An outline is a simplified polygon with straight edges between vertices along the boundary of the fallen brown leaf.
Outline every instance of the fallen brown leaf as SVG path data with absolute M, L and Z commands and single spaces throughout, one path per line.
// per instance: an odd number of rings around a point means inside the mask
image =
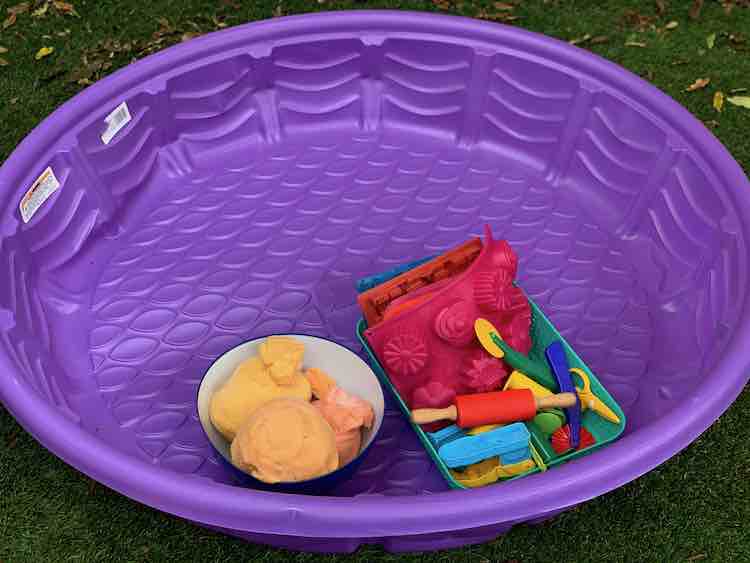
M 50 55 L 54 52 L 54 47 L 42 47 L 42 48 L 38 50 L 35 56 L 35 58 L 37 61 Z
M 627 9 L 623 15 L 623 19 L 626 24 L 639 30 L 643 31 L 653 25 L 654 17 L 644 15 L 633 9 Z
M 716 128 L 719 126 L 719 122 L 715 120 L 708 120 L 703 122 L 711 128 Z
M 9 51 L 6 47 L 2 46 L 0 46 L 0 54 L 8 53 Z
M 502 2 L 494 2 L 493 6 L 495 10 L 502 11 L 511 11 L 515 9 L 515 6 Z
M 188 41 L 191 39 L 201 36 L 203 34 L 196 32 L 187 32 L 183 34 L 182 33 L 181 40 L 183 42 Z
M 679 23 L 677 21 L 673 20 L 669 22 L 668 22 L 665 27 L 666 30 L 672 30 L 676 29 L 679 25 Z
M 666 1 L 664 0 L 657 0 L 655 1 L 657 12 L 659 15 L 663 15 L 666 11 Z
M 607 43 L 609 40 L 608 36 L 596 36 L 592 38 L 591 37 L 590 43 L 593 44 L 600 44 Z
M 70 16 L 80 17 L 75 8 L 71 3 L 63 1 L 58 0 L 54 0 L 53 4 L 56 10 L 62 13 L 72 15 Z
M 723 8 L 726 15 L 730 15 L 734 7 L 733 1 L 729 0 L 723 0 L 721 3 Z
M 15 24 L 17 18 L 16 14 L 10 14 L 4 22 L 2 26 L 4 30 L 9 28 L 10 27 Z
M 480 10 L 480 12 L 476 14 L 478 18 L 491 21 L 509 23 L 517 20 L 521 17 L 512 14 L 506 11 L 494 12 L 490 13 L 485 10 Z
M 712 104 L 714 109 L 718 112 L 722 112 L 725 97 L 722 91 L 716 91 L 713 97 Z
M 13 98 L 11 98 L 9 102 L 10 105 L 15 105 L 19 100 L 18 96 Z
M 8 66 L 9 64 L 9 62 L 5 59 L 1 57 L 0 58 L 0 67 L 3 66 Z
M 7 9 L 7 12 L 12 15 L 19 15 L 28 12 L 31 6 L 30 2 L 23 2 L 18 4 Z
M 686 91 L 690 92 L 705 88 L 710 82 L 710 78 L 698 78 L 690 85 L 686 89 Z
M 590 40 L 591 39 L 591 35 L 589 34 L 585 34 L 584 36 L 577 38 L 572 39 L 567 42 L 572 45 L 576 45 L 584 43 Z
M 703 8 L 704 0 L 694 0 L 689 10 L 689 17 L 694 20 L 697 20 L 700 16 L 702 8 Z

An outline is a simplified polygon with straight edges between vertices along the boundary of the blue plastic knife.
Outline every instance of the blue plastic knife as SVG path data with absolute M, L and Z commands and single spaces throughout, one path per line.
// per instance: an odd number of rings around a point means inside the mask
M 577 396 L 576 391 L 569 369 L 569 365 L 563 345 L 560 341 L 554 341 L 546 348 L 545 353 L 546 358 L 554 375 L 559 387 L 559 392 L 570 392 Z M 581 417 L 580 398 L 573 407 L 569 407 L 565 408 L 566 417 L 570 430 L 570 445 L 574 450 L 578 448 L 580 441 L 580 433 Z

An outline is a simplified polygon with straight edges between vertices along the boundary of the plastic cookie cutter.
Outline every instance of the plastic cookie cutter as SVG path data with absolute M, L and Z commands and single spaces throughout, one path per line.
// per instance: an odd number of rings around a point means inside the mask
M 584 371 L 578 368 L 570 368 L 570 372 L 580 377 L 584 387 L 575 387 L 580 401 L 582 410 L 590 409 L 606 420 L 615 424 L 620 424 L 620 418 L 591 391 L 590 377 Z
M 546 365 L 533 361 L 525 355 L 515 350 L 506 342 L 502 338 L 499 332 L 493 324 L 484 318 L 476 318 L 474 327 L 477 338 L 485 350 L 494 357 L 503 359 L 514 369 L 524 373 L 542 386 L 552 390 L 557 388 L 556 380 Z
M 570 392 L 575 394 L 577 391 L 573 383 L 566 354 L 561 341 L 553 341 L 545 350 L 545 355 L 558 383 L 561 392 Z M 581 411 L 580 399 L 574 405 L 565 408 L 566 416 L 570 430 L 570 444 L 573 449 L 577 449 L 580 443 Z
M 529 447 L 531 435 L 523 423 L 515 423 L 476 435 L 463 437 L 452 441 L 440 447 L 438 453 L 448 467 L 453 468 L 465 467 L 482 461 L 492 457 L 498 457 L 501 465 L 511 465 L 533 458 Z
M 362 278 L 356 282 L 356 289 L 358 293 L 363 293 L 380 285 L 399 275 L 415 268 L 436 258 L 438 256 L 435 255 L 413 261 L 396 267 L 384 272 Z

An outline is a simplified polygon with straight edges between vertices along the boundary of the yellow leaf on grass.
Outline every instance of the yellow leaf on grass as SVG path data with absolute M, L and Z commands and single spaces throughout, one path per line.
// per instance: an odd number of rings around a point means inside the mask
M 722 91 L 716 91 L 713 97 L 713 107 L 717 112 L 721 112 L 723 108 L 725 96 Z
M 49 4 L 45 3 L 38 9 L 32 12 L 32 17 L 37 17 L 35 18 L 43 17 L 46 13 L 49 7 Z
M 2 46 L 0 46 L 0 54 L 3 54 L 8 52 L 8 49 Z
M 36 53 L 35 58 L 36 60 L 40 60 L 43 58 L 48 56 L 54 52 L 54 47 L 43 47 Z
M 706 39 L 706 43 L 708 48 L 711 49 L 714 47 L 716 38 L 716 33 L 711 33 Z
M 733 96 L 728 98 L 727 96 L 726 101 L 734 105 L 750 109 L 750 96 Z
M 710 82 L 710 78 L 697 78 L 691 85 L 686 88 L 686 91 L 690 92 L 701 89 L 705 88 Z
M 672 30 L 678 27 L 678 22 L 673 20 L 666 24 L 665 29 L 670 30 Z

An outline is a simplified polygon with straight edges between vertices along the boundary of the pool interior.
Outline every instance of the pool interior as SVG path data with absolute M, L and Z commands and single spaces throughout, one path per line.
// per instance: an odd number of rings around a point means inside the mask
M 274 332 L 296 332 L 329 337 L 363 354 L 356 337 L 356 279 L 451 248 L 491 226 L 496 238 L 506 238 L 519 256 L 519 283 L 613 395 L 628 417 L 628 434 L 671 412 L 710 374 L 736 322 L 737 302 L 747 280 L 747 250 L 731 200 L 698 155 L 675 133 L 601 85 L 516 51 L 492 51 L 457 41 L 419 39 L 394 36 L 291 41 L 268 49 L 237 50 L 140 87 L 71 127 L 68 143 L 54 147 L 4 201 L 0 238 L 0 344 L 16 365 L 15 377 L 68 418 L 123 452 L 173 471 L 223 483 L 233 481 L 215 457 L 196 417 L 197 384 L 213 359 L 240 342 Z M 339 496 L 428 494 L 448 488 L 395 404 L 390 404 L 379 439 L 357 475 L 334 491 Z M 62 185 L 27 224 L 21 223 L 17 205 L 29 185 L 49 165 Z M 106 146 L 101 141 L 104 117 L 124 99 L 134 119 Z

